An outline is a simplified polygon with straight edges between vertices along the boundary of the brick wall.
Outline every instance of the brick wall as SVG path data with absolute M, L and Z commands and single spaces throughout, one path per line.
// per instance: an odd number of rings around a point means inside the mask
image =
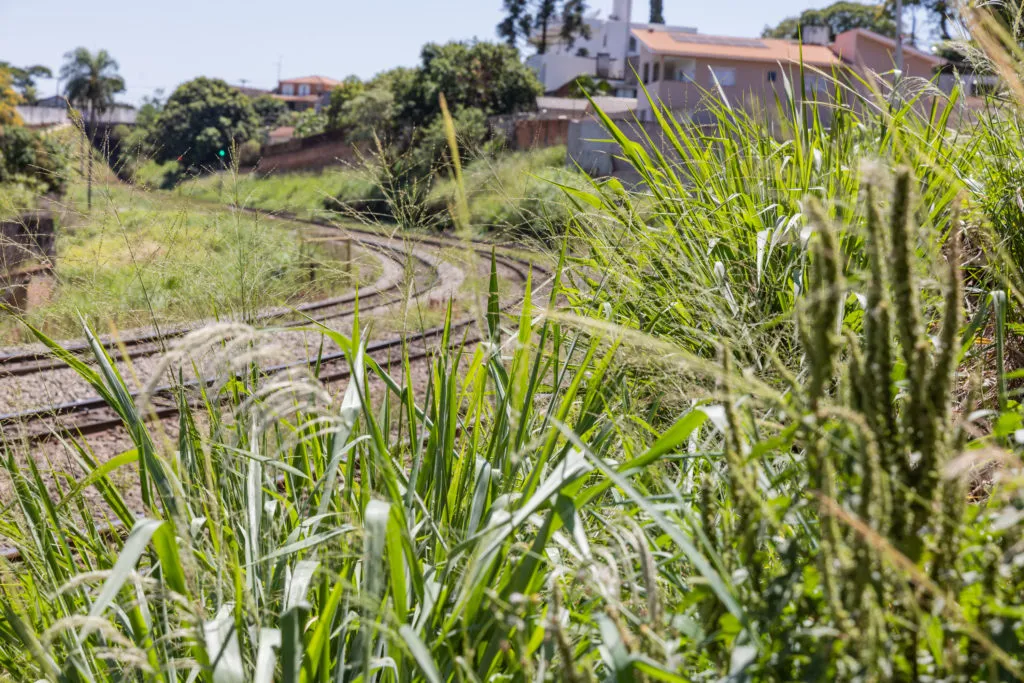
M 566 119 L 527 119 L 514 122 L 514 149 L 523 150 L 561 145 L 566 145 L 568 138 L 568 133 L 570 121 Z
M 331 131 L 321 134 L 304 138 L 296 138 L 283 143 L 266 145 L 262 148 L 260 161 L 256 166 L 248 169 L 263 173 L 278 171 L 305 170 L 318 170 L 328 166 L 356 161 L 359 156 L 357 149 L 345 141 L 343 133 L 339 131 Z

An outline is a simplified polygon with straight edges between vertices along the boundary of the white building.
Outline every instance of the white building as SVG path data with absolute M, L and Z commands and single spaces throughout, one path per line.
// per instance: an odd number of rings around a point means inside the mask
M 546 93 L 555 93 L 572 84 L 577 78 L 586 75 L 598 81 L 605 80 L 611 85 L 618 96 L 636 97 L 636 85 L 628 85 L 628 56 L 631 50 L 632 30 L 652 28 L 679 33 L 697 33 L 694 27 L 669 26 L 630 22 L 633 0 L 614 0 L 612 13 L 605 19 L 597 16 L 587 17 L 586 22 L 590 29 L 590 38 L 579 37 L 570 45 L 559 37 L 560 27 L 557 23 L 549 25 L 547 32 L 547 51 L 543 54 L 534 54 L 526 59 L 526 64 L 536 71 Z M 530 39 L 534 45 L 540 42 L 539 30 Z M 634 42 L 632 49 L 634 54 L 636 48 Z

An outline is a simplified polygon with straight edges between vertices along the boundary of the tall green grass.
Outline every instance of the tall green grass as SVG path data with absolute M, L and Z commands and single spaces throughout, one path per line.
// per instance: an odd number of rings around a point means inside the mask
M 270 334 L 234 328 L 183 340 L 182 354 L 210 348 L 228 361 L 207 390 L 175 393 L 182 413 L 175 429 L 147 420 L 148 402 L 131 400 L 113 364 L 97 344 L 92 366 L 59 351 L 122 418 L 133 449 L 101 465 L 85 446 L 74 450 L 86 475 L 78 482 L 20 461 L 9 445 L 5 468 L 14 484 L 0 533 L 22 553 L 20 562 L 0 564 L 0 663 L 15 680 L 551 681 L 992 681 L 1024 678 L 1022 414 L 1009 362 L 1017 299 L 1000 240 L 1012 238 L 1015 222 L 997 226 L 984 198 L 994 128 L 957 128 L 957 98 L 930 107 L 887 91 L 835 109 L 829 125 L 791 95 L 769 119 L 711 103 L 714 129 L 682 123 L 658 110 L 669 150 L 629 141 L 611 120 L 604 123 L 646 185 L 634 193 L 611 181 L 564 190 L 580 210 L 542 305 L 529 287 L 514 317 L 505 312 L 493 264 L 477 344 L 464 341 L 449 320 L 423 381 L 406 349 L 387 364 L 369 354 L 365 319 L 356 323 L 351 337 L 316 327 L 345 351 L 351 378 L 337 396 L 309 373 L 266 377 L 252 361 Z M 133 509 L 113 475 L 132 466 L 141 506 Z M 470 223 L 468 181 L 457 189 L 460 227 Z M 108 517 L 99 523 L 81 493 L 95 489 Z M 989 168 L 1010 189 L 1015 177 Z
M 754 363 L 771 349 L 783 356 L 792 354 L 794 338 L 787 316 L 806 287 L 807 247 L 806 201 L 816 197 L 839 225 L 863 226 L 864 213 L 860 200 L 863 161 L 872 160 L 890 167 L 905 165 L 912 169 L 921 201 L 917 206 L 918 218 L 933 228 L 940 242 L 949 230 L 950 214 L 976 150 L 968 134 L 948 125 L 959 120 L 959 92 L 926 108 L 920 98 L 901 100 L 891 93 L 877 93 L 878 100 L 858 95 L 851 86 L 838 87 L 835 101 L 819 106 L 804 105 L 787 80 L 786 93 L 769 111 L 744 109 L 709 94 L 699 123 L 677 118 L 667 105 L 653 102 L 658 134 L 643 132 L 638 142 L 627 126 L 601 116 L 610 137 L 621 145 L 621 157 L 643 181 L 639 194 L 627 192 L 618 181 L 594 182 L 589 191 L 568 190 L 578 206 L 600 209 L 596 220 L 584 217 L 574 222 L 570 230 L 579 259 L 582 301 L 596 293 L 620 314 L 617 321 L 657 335 L 666 335 L 697 351 L 713 352 L 718 337 L 727 338 Z M 859 268 L 865 262 L 857 233 L 840 235 L 847 270 Z
M 317 327 L 344 350 L 353 376 L 337 398 L 310 376 L 265 377 L 252 365 L 228 364 L 209 390 L 177 392 L 182 414 L 174 431 L 146 421 L 147 401 L 133 401 L 103 347 L 95 346 L 95 367 L 67 358 L 122 418 L 135 447 L 102 465 L 83 447 L 77 455 L 86 474 L 79 482 L 57 476 L 57 493 L 47 489 L 51 473 L 5 458 L 15 493 L 0 521 L 0 533 L 21 552 L 20 562 L 3 562 L 0 664 L 18 679 L 83 680 L 493 680 L 690 680 L 703 677 L 767 680 L 991 680 L 1021 675 L 1019 503 L 1018 454 L 1004 438 L 1017 413 L 1002 413 L 996 433 L 978 437 L 977 393 L 958 400 L 957 358 L 977 342 L 978 329 L 961 336 L 962 289 L 956 237 L 945 261 L 936 345 L 926 343 L 920 284 L 913 275 L 910 175 L 903 172 L 888 211 L 868 209 L 866 241 L 870 279 L 860 328 L 840 332 L 836 322 L 861 304 L 849 301 L 837 231 L 823 213 L 815 212 L 807 291 L 796 321 L 806 374 L 781 392 L 742 370 L 724 338 L 721 371 L 676 346 L 594 321 L 537 314 L 529 288 L 517 318 L 502 316 L 496 271 L 492 271 L 484 344 L 464 345 L 448 327 L 419 392 L 406 356 L 386 367 L 369 357 L 359 323 L 352 338 Z M 717 381 L 714 394 L 662 423 L 663 415 L 640 402 L 619 358 L 656 349 L 663 364 Z M 228 337 L 204 336 L 227 358 L 252 358 L 260 336 L 233 329 Z M 142 509 L 132 509 L 111 478 L 120 468 L 136 466 Z M 87 486 L 100 492 L 108 518 L 96 520 L 80 495 Z M 967 491 L 981 471 L 986 492 L 973 504 Z M 562 293 L 557 282 L 546 299 L 551 311 Z M 981 469 L 996 458 L 1008 468 L 1000 472 Z M 866 188 L 869 208 L 882 191 Z M 182 346 L 199 353 L 194 337 Z

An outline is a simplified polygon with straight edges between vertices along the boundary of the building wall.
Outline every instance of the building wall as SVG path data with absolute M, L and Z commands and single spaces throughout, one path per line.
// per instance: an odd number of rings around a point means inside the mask
M 596 58 L 580 57 L 564 54 L 546 54 L 534 54 L 526 59 L 526 65 L 535 71 L 546 93 L 554 91 L 582 75 L 594 76 L 596 71 Z
M 678 80 L 679 74 L 671 67 L 681 63 L 680 59 L 641 53 L 637 69 L 643 79 L 644 63 L 648 64 L 649 79 L 645 85 L 651 98 L 678 112 L 686 112 L 698 118 L 702 103 L 709 97 L 718 97 L 719 87 L 733 106 L 746 108 L 774 106 L 775 98 L 786 99 L 785 80 L 788 78 L 797 96 L 806 89 L 809 101 L 830 96 L 834 89 L 827 79 L 808 69 L 804 73 L 804 84 L 800 83 L 801 74 L 798 65 L 782 65 L 775 63 L 720 59 L 692 59 L 692 67 L 683 80 Z M 650 101 L 641 94 L 638 100 L 638 113 L 641 120 L 653 120 Z M 730 71 L 734 78 L 731 84 L 725 80 L 715 81 L 712 68 Z M 655 62 L 658 66 L 659 80 L 653 80 Z
M 852 31 L 837 35 L 834 45 L 834 50 L 855 68 L 868 70 L 880 74 L 893 71 L 895 67 L 893 48 Z M 904 50 L 904 75 L 928 79 L 932 78 L 935 66 L 928 60 L 910 51 Z

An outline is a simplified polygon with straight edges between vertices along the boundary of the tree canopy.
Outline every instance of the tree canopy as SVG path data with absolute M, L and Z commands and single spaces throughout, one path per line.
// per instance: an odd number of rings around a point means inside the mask
M 663 7 L 663 0 L 650 0 L 650 4 L 649 23 L 656 24 L 664 24 L 665 22 Z
M 522 63 L 516 50 L 506 45 L 483 42 L 453 42 L 442 45 L 430 43 L 423 48 L 414 86 L 421 121 L 431 119 L 439 113 L 439 94 L 444 93 L 450 107 L 454 109 L 466 107 L 479 108 L 486 115 L 506 114 L 533 107 L 542 88 L 531 69 Z
M 802 26 L 813 25 L 828 26 L 833 36 L 846 31 L 859 28 L 867 29 L 891 37 L 896 34 L 895 23 L 887 6 L 883 5 L 870 5 L 844 0 L 840 0 L 822 9 L 812 9 L 806 10 L 796 17 L 788 17 L 773 27 L 765 27 L 762 33 L 762 37 L 794 39 L 799 37 Z
M 289 110 L 285 102 L 269 95 L 261 95 L 252 99 L 252 105 L 263 126 L 267 128 L 274 128 L 281 124 L 281 120 L 288 115 Z
M 125 91 L 125 81 L 118 73 L 119 65 L 106 50 L 101 49 L 94 54 L 82 46 L 65 54 L 65 62 L 61 69 L 61 79 L 65 81 L 64 92 L 69 101 L 78 108 L 86 110 L 90 115 L 90 120 L 96 114 L 101 114 L 113 106 L 115 95 Z
M 48 67 L 41 65 L 36 65 L 24 67 L 17 67 L 6 62 L 0 61 L 0 68 L 6 68 L 10 73 L 13 86 L 20 94 L 24 102 L 29 105 L 37 103 L 38 95 L 35 85 L 35 78 L 52 78 L 53 73 Z
M 21 98 L 12 86 L 13 82 L 13 78 L 10 69 L 0 65 L 0 127 L 14 125 L 19 125 L 22 123 L 16 107 L 20 103 Z
M 327 129 L 338 129 L 344 127 L 345 107 L 349 102 L 363 94 L 367 86 L 358 76 L 350 75 L 332 89 L 326 109 Z
M 567 43 L 571 48 L 577 38 L 590 36 L 590 30 L 585 21 L 587 6 L 586 0 L 503 0 L 504 19 L 497 25 L 497 34 L 511 46 L 515 47 L 533 37 L 539 54 L 545 54 L 556 37 Z
M 169 98 L 154 125 L 156 159 L 161 162 L 179 158 L 184 162 L 193 165 L 215 165 L 222 159 L 220 151 L 230 151 L 232 145 L 239 145 L 257 136 L 260 128 L 260 120 L 249 98 L 222 80 L 200 77 L 180 85 Z

